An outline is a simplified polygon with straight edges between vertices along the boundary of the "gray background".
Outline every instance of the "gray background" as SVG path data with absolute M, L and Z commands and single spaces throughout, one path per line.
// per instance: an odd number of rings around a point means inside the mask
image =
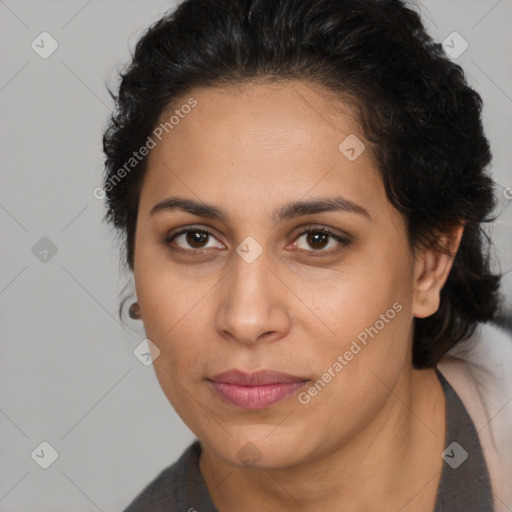
M 128 319 L 124 328 L 118 321 L 117 308 L 124 287 L 131 276 L 120 274 L 119 251 L 112 234 L 102 222 L 103 204 L 92 195 L 101 182 L 102 167 L 101 136 L 112 104 L 104 83 L 115 83 L 117 70 L 122 68 L 142 31 L 176 2 L 151 0 L 74 0 L 70 1 L 0 0 L 0 136 L 1 162 L 0 215 L 1 238 L 0 265 L 0 314 L 1 336 L 0 379 L 0 512 L 120 511 L 158 472 L 177 458 L 194 437 L 172 409 L 160 389 L 151 366 L 144 366 L 132 353 L 145 336 L 141 324 Z M 428 29 L 438 42 L 457 30 L 470 46 L 457 60 L 484 99 L 484 122 L 494 155 L 492 173 L 500 191 L 500 207 L 505 213 L 488 230 L 496 238 L 496 260 L 504 271 L 511 270 L 511 203 L 502 192 L 512 185 L 510 129 L 512 125 L 512 0 L 428 0 L 419 5 Z M 43 30 L 49 32 L 60 46 L 49 58 L 43 59 L 30 46 Z M 46 440 L 60 455 L 48 469 L 42 469 L 31 455 Z M 510 303 L 512 284 L 510 273 L 504 280 L 504 290 Z M 51 246 L 56 254 L 38 252 Z

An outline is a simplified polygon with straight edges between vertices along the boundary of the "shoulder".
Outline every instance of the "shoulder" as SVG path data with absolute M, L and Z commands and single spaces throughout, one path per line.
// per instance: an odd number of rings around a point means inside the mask
M 472 336 L 453 347 L 439 363 L 438 368 L 455 390 L 462 401 L 476 428 L 489 471 L 494 494 L 499 498 L 498 502 L 512 508 L 512 490 L 510 484 L 512 480 L 512 333 L 493 323 L 479 323 Z
M 190 508 L 186 506 L 187 498 L 190 492 L 197 491 L 196 486 L 199 473 L 197 462 L 200 451 L 200 445 L 197 440 L 187 447 L 178 460 L 161 471 L 135 498 L 123 512 L 168 512 L 180 510 L 185 512 Z
M 512 397 L 512 333 L 493 323 L 479 323 L 471 337 L 459 343 L 450 350 L 439 364 L 439 368 L 443 373 L 460 382 L 465 382 L 468 387 L 478 394 L 489 414 L 496 405 L 503 407 L 505 403 L 499 404 L 501 400 L 511 401 Z

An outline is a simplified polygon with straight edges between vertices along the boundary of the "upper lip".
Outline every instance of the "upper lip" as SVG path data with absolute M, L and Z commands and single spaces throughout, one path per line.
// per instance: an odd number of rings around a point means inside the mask
M 244 372 L 237 369 L 233 369 L 221 373 L 209 378 L 210 381 L 249 386 L 266 385 L 276 383 L 287 383 L 305 381 L 309 380 L 309 379 L 271 370 L 262 370 L 252 373 Z

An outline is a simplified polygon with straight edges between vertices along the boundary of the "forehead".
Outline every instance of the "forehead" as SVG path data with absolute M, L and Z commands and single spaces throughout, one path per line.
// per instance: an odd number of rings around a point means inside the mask
M 309 193 L 323 195 L 341 186 L 348 195 L 371 198 L 372 194 L 381 194 L 381 185 L 371 153 L 362 133 L 353 107 L 319 85 L 300 81 L 281 81 L 276 82 L 193 89 L 173 102 L 160 117 L 159 123 L 162 127 L 174 115 L 172 127 L 169 123 L 149 156 L 143 192 L 155 201 L 163 198 L 172 191 L 206 200 L 207 195 L 226 201 L 235 194 L 250 199 L 270 200 L 273 196 L 291 200 Z M 359 155 L 355 160 L 347 159 L 346 146 L 355 143 Z M 190 104 L 196 104 L 192 109 L 183 107 Z
M 177 126 L 172 129 L 174 133 L 181 131 L 184 137 L 193 135 L 187 128 L 197 134 L 197 123 L 205 130 L 204 138 L 214 131 L 217 142 L 223 141 L 230 145 L 240 142 L 259 144 L 269 141 L 292 143 L 308 142 L 312 137 L 314 130 L 324 134 L 330 130 L 338 138 L 344 134 L 357 133 L 362 137 L 356 110 L 349 98 L 344 98 L 320 85 L 309 81 L 287 80 L 280 80 L 276 82 L 263 81 L 256 83 L 236 84 L 220 87 L 196 88 L 174 100 L 162 114 L 159 121 L 163 123 L 193 97 L 198 102 L 192 112 L 185 117 L 195 120 L 188 123 L 181 123 L 180 131 Z M 242 130 L 235 132 L 230 129 L 235 125 Z

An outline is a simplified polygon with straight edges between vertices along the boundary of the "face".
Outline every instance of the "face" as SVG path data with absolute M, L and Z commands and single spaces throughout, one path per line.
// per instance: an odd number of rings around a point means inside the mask
M 287 467 L 319 457 L 345 445 L 379 414 L 392 388 L 410 364 L 415 264 L 406 235 L 405 221 L 388 200 L 368 147 L 357 145 L 365 142 L 352 109 L 316 85 L 294 81 L 238 87 L 194 89 L 161 119 L 168 119 L 179 106 L 196 102 L 162 137 L 151 151 L 141 191 L 135 241 L 134 276 L 138 301 L 147 336 L 160 351 L 153 364 L 159 383 L 172 406 L 202 443 L 226 463 L 242 466 L 247 455 L 256 466 Z M 249 390 L 231 383 L 213 384 L 209 379 L 234 368 L 247 373 L 270 370 L 295 376 L 294 384 L 270 384 Z M 192 209 L 156 205 L 172 197 L 207 204 L 215 209 Z

